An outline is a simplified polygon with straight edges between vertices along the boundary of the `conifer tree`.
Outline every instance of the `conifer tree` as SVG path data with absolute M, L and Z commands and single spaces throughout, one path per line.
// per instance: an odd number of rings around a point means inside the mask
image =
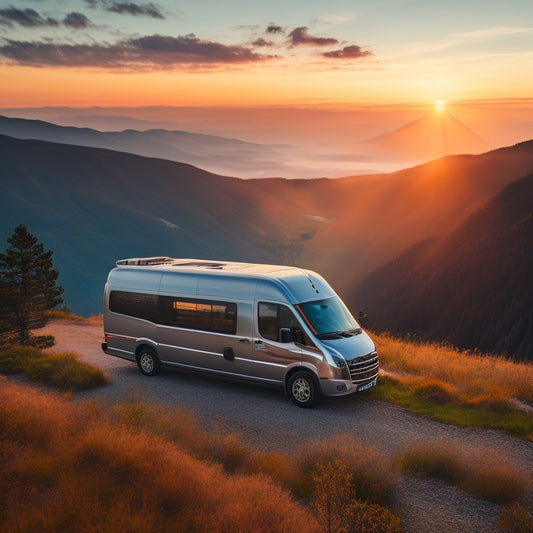
M 4 254 L 0 254 L 0 335 L 3 339 L 26 345 L 44 345 L 53 343 L 53 338 L 37 337 L 32 337 L 29 330 L 43 327 L 47 321 L 46 310 L 54 308 L 62 302 L 63 287 L 55 285 L 59 272 L 53 267 L 52 258 L 52 251 L 44 251 L 44 246 L 38 242 L 37 238 L 29 232 L 24 225 L 18 225 L 11 237 L 7 239 L 9 246 Z

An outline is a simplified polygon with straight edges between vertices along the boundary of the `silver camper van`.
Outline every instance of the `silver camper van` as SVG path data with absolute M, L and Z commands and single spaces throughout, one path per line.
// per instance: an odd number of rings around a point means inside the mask
M 104 341 L 102 347 L 104 353 L 136 362 L 143 374 L 150 376 L 157 374 L 162 364 L 283 387 L 294 404 L 301 407 L 309 407 L 317 401 L 320 395 L 339 396 L 367 390 L 375 386 L 378 373 L 378 357 L 373 342 L 361 328 L 329 284 L 319 274 L 295 267 L 232 262 L 152 257 L 120 260 L 109 274 L 104 293 Z

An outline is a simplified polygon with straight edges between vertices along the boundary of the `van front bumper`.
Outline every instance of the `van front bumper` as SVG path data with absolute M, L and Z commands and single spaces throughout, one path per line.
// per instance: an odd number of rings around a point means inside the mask
M 366 382 L 354 384 L 351 380 L 329 379 L 321 379 L 320 381 L 321 391 L 324 396 L 338 396 L 347 395 L 368 390 L 376 386 L 377 381 L 377 377 Z

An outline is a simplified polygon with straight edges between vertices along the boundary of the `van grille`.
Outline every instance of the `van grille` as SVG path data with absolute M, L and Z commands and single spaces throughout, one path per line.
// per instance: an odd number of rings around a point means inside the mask
M 379 367 L 378 355 L 377 352 L 373 352 L 364 356 L 356 358 L 348 363 L 351 379 L 353 383 L 360 383 L 374 379 L 378 375 Z

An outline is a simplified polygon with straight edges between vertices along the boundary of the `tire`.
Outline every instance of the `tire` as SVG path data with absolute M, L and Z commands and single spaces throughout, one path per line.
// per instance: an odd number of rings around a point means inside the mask
M 319 391 L 317 383 L 314 377 L 310 372 L 304 371 L 295 371 L 290 377 L 287 383 L 287 393 L 292 402 L 298 407 L 307 408 L 315 405 L 319 397 Z
M 156 352 L 152 348 L 146 347 L 142 347 L 139 351 L 137 355 L 137 363 L 141 372 L 145 375 L 149 376 L 153 376 L 159 374 L 161 366 L 160 361 L 158 357 Z

